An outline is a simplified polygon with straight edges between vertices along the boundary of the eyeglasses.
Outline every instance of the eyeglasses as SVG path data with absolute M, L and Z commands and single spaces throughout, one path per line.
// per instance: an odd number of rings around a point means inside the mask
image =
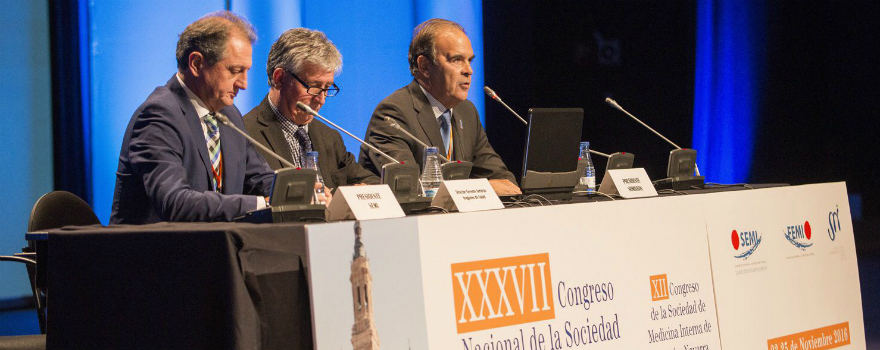
M 307 93 L 311 95 L 318 96 L 323 94 L 327 97 L 332 97 L 337 95 L 341 89 L 337 86 L 334 82 L 331 87 L 327 88 L 313 87 L 309 85 L 302 80 L 295 74 L 292 72 L 285 70 L 307 89 Z

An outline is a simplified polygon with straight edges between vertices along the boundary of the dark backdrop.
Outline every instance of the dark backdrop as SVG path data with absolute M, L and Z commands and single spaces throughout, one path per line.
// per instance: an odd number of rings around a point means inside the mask
M 696 3 L 692 1 L 484 1 L 485 51 L 485 82 L 524 117 L 530 107 L 583 107 L 586 113 L 582 139 L 592 142 L 593 149 L 605 152 L 628 151 L 636 154 L 636 166 L 645 167 L 652 178 L 664 177 L 669 146 L 602 101 L 607 95 L 684 148 L 692 144 L 696 27 Z M 878 144 L 880 137 L 880 100 L 878 96 L 878 22 L 875 18 L 880 5 L 869 1 L 765 1 L 766 49 L 765 70 L 757 82 L 763 94 L 755 125 L 755 151 L 749 181 L 754 183 L 781 182 L 798 184 L 845 180 L 850 194 L 861 199 L 863 207 L 853 206 L 853 217 L 874 221 L 880 216 L 880 195 L 874 182 L 880 179 Z M 498 104 L 487 100 L 485 117 L 490 140 L 511 170 L 520 177 L 525 128 Z M 604 159 L 594 157 L 600 175 L 604 170 Z
M 636 154 L 636 166 L 645 167 L 652 178 L 665 177 L 666 164 L 671 147 L 627 117 L 604 103 L 605 97 L 612 97 L 631 112 L 681 146 L 691 144 L 696 28 L 696 5 L 689 1 L 661 2 L 613 1 L 557 2 L 506 1 L 502 2 L 484 2 L 484 26 L 485 44 L 485 80 L 508 104 L 525 118 L 529 107 L 582 107 L 585 111 L 583 140 L 590 141 L 593 149 L 607 154 L 622 150 Z M 486 120 L 488 137 L 510 169 L 519 177 L 521 173 L 525 127 L 497 103 L 486 100 Z M 599 175 L 605 170 L 605 159 L 593 156 Z

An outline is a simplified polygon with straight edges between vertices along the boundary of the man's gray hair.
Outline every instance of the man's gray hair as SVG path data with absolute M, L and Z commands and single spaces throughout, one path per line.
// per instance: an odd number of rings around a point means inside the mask
M 227 45 L 230 37 L 234 34 L 245 36 L 252 45 L 257 38 L 254 28 L 246 19 L 229 11 L 217 11 L 208 14 L 187 26 L 184 31 L 180 34 L 176 49 L 176 58 L 179 71 L 184 71 L 189 63 L 189 57 L 192 52 L 200 52 L 208 65 L 214 65 L 225 57 Z
M 420 24 L 414 29 L 411 43 L 409 47 L 408 60 L 412 76 L 417 76 L 418 72 L 418 65 L 417 60 L 419 56 L 424 56 L 430 60 L 433 64 L 438 64 L 436 45 L 436 38 L 442 31 L 450 29 L 456 29 L 466 34 L 464 28 L 456 22 L 443 19 L 434 18 L 426 21 Z
M 267 66 L 268 85 L 273 86 L 273 73 L 276 68 L 281 68 L 298 75 L 302 74 L 306 64 L 316 66 L 325 71 L 340 72 L 342 65 L 342 56 L 338 49 L 327 37 L 323 32 L 304 28 L 294 28 L 284 32 L 271 47 L 268 57 Z

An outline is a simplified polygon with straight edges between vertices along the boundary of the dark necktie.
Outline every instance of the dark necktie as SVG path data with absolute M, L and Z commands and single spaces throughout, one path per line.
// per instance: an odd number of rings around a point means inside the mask
M 295 133 L 295 136 L 300 146 L 300 159 L 304 162 L 306 158 L 306 153 L 312 151 L 312 144 L 307 132 L 304 127 L 299 127 Z M 303 164 L 299 164 L 302 166 Z

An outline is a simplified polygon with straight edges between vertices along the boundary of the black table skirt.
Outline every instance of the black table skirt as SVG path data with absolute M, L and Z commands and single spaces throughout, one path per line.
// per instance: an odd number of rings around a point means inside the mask
M 312 335 L 306 267 L 305 231 L 303 224 L 162 223 L 142 226 L 82 227 L 50 231 L 48 235 L 48 313 L 47 344 L 49 349 L 312 349 Z

